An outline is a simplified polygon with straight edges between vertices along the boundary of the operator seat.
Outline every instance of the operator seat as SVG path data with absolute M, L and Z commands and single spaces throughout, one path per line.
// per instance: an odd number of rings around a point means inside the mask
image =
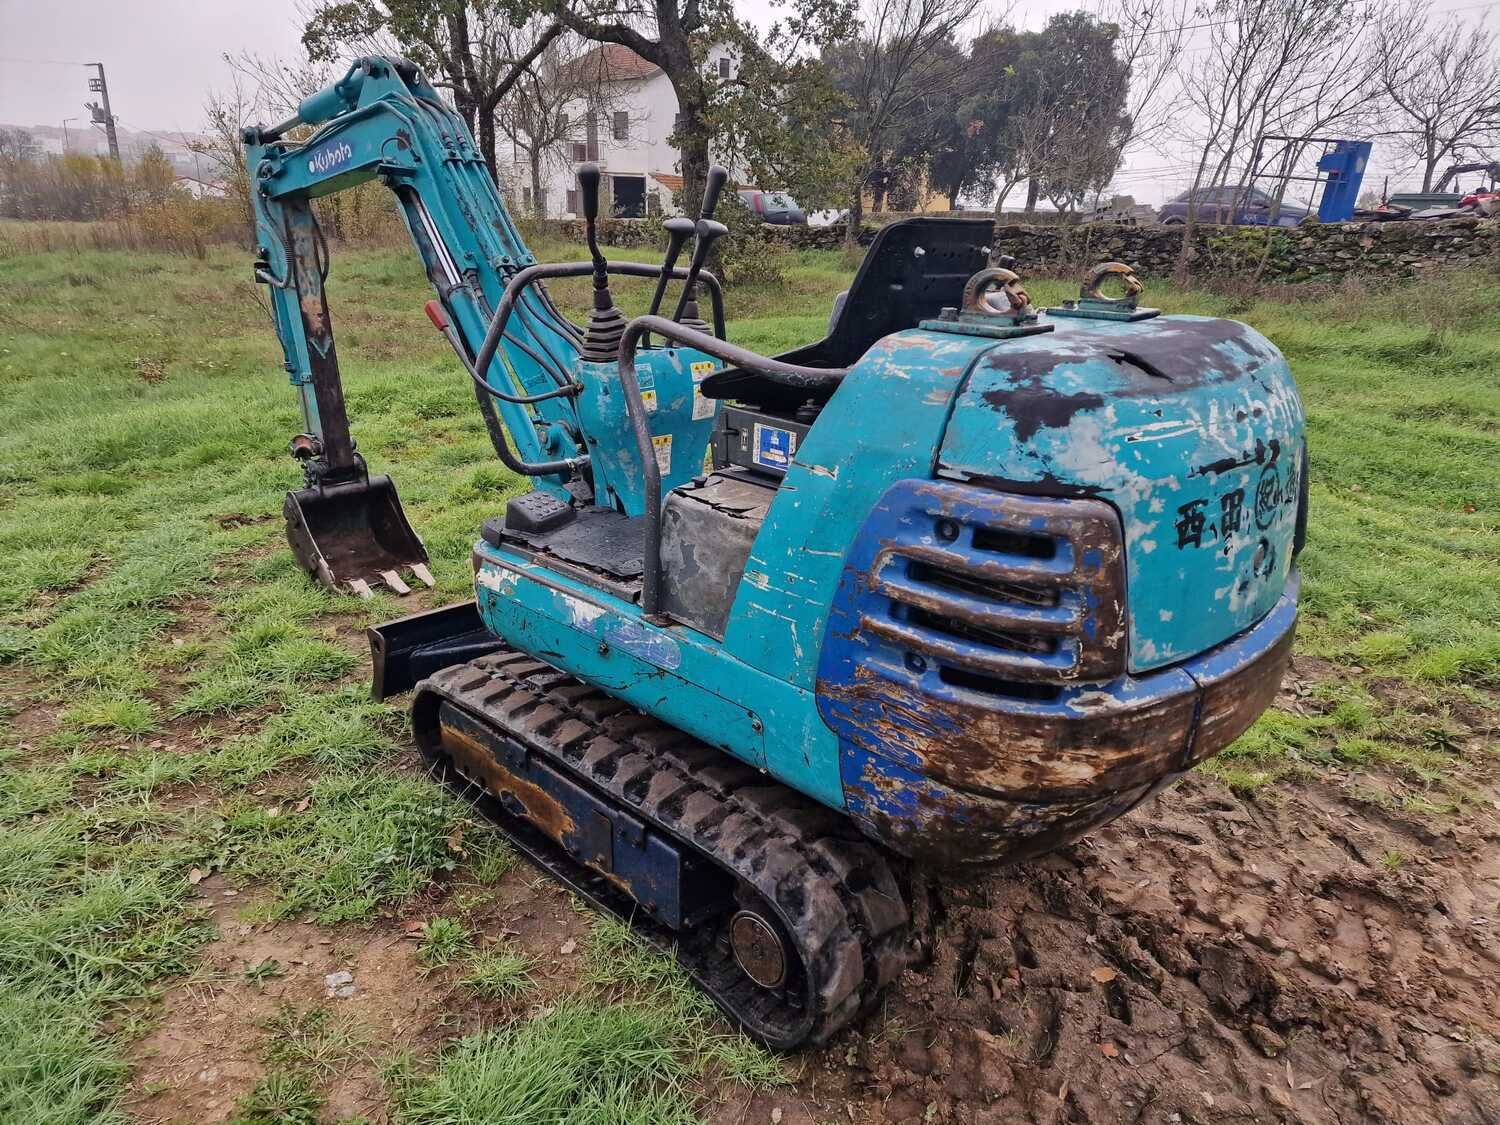
M 921 320 L 936 317 L 943 307 L 958 307 L 968 278 L 987 267 L 994 226 L 990 219 L 915 217 L 886 225 L 877 233 L 847 293 L 837 302 L 827 337 L 774 357 L 785 362 L 820 368 L 840 368 L 852 365 L 883 337 L 916 326 Z M 729 367 L 704 379 L 701 392 L 708 398 L 736 400 L 772 413 L 792 411 L 809 400 L 826 401 L 833 389 L 813 390 L 791 387 L 752 372 Z

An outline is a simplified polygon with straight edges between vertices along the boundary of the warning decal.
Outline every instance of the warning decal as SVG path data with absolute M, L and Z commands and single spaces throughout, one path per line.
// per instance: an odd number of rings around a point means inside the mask
M 663 476 L 670 474 L 671 468 L 672 435 L 653 436 L 652 440 L 658 469 Z

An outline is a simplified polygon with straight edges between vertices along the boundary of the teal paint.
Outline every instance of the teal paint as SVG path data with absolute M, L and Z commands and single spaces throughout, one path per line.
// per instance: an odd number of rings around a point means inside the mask
M 291 381 L 302 393 L 308 432 L 321 437 L 307 357 L 307 341 L 289 281 L 290 217 L 315 198 L 378 178 L 395 193 L 408 230 L 471 358 L 476 356 L 493 312 L 510 277 L 535 260 L 518 233 L 462 120 L 445 105 L 435 90 L 421 78 L 403 79 L 384 58 L 359 59 L 344 79 L 302 103 L 307 124 L 327 123 L 301 143 L 251 141 L 245 146 L 257 240 Z M 528 407 L 493 400 L 520 458 L 530 461 L 549 459 L 536 428 L 557 425 L 579 433 L 577 414 L 571 401 L 562 397 Z M 555 355 L 564 376 L 576 364 L 577 348 L 572 339 L 550 322 L 534 293 L 519 305 L 508 331 L 534 351 Z M 485 377 L 494 385 L 526 394 L 539 394 L 557 386 L 545 369 L 521 349 L 505 343 Z M 552 458 L 582 452 L 569 439 L 565 452 L 551 451 Z
M 1056 331 L 999 347 L 976 366 L 958 402 L 941 450 L 939 474 L 1014 489 L 1073 491 L 1107 500 L 1119 510 L 1126 534 L 1131 671 L 1161 667 L 1202 651 L 1249 627 L 1278 603 L 1289 572 L 1303 458 L 1303 410 L 1290 372 L 1279 352 L 1259 332 L 1235 322 L 1201 317 L 1163 316 L 1130 324 L 1058 318 Z
M 882 339 L 859 361 L 830 400 L 793 460 L 751 551 L 725 633 L 725 648 L 747 664 L 806 689 L 812 689 L 827 613 L 854 532 L 891 482 L 906 477 L 928 477 L 954 400 L 974 360 L 1000 344 L 991 339 L 912 330 Z
M 639 608 L 482 542 L 476 546 L 476 596 L 484 623 L 502 638 L 768 773 L 833 808 L 843 808 L 837 741 L 818 715 L 813 693 L 747 665 L 710 638 L 681 625 L 657 626 L 640 619 Z
M 718 403 L 701 395 L 701 381 L 722 365 L 711 357 L 692 349 L 662 348 L 638 354 L 637 378 L 646 408 L 647 420 L 662 477 L 663 494 L 703 473 L 705 455 L 712 432 Z M 593 460 L 597 504 L 639 516 L 645 509 L 644 476 L 615 363 L 579 362 L 576 376 L 585 389 L 577 400 L 577 410 Z

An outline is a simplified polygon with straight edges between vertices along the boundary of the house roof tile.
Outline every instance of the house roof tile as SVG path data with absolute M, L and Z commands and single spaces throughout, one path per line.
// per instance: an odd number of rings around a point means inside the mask
M 618 44 L 601 44 L 574 60 L 570 66 L 605 81 L 630 81 L 643 79 L 661 73 L 661 69 L 629 48 Z

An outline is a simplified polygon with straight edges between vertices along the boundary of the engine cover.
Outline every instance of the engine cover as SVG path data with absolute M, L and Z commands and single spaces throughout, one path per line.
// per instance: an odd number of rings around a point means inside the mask
M 1025 494 L 1098 498 L 1118 510 L 1125 534 L 1131 672 L 1163 667 L 1211 648 L 1260 621 L 1280 600 L 1290 572 L 1305 465 L 1302 406 L 1287 363 L 1267 338 L 1239 322 L 1194 316 L 1163 316 L 1130 324 L 1056 318 L 1054 332 L 1006 342 L 980 359 L 958 399 L 939 454 L 938 475 Z

